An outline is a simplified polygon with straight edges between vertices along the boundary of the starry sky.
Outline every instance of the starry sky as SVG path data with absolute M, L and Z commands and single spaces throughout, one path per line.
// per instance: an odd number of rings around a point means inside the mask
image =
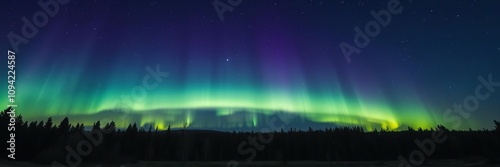
M 7 0 L 1 7 L 4 39 L 0 41 L 5 53 L 9 50 L 16 50 L 16 103 L 25 120 L 41 120 L 52 116 L 57 121 L 68 115 L 72 123 L 83 122 L 88 125 L 97 120 L 117 122 L 121 128 L 135 121 L 142 126 L 156 126 L 163 129 L 170 125 L 174 127 L 187 126 L 198 129 L 257 129 L 269 126 L 269 119 L 280 112 L 295 117 L 285 128 L 344 126 L 361 126 L 367 129 L 405 129 L 409 126 L 427 128 L 442 124 L 453 129 L 493 129 L 493 119 L 500 120 L 500 83 L 500 60 L 500 24 L 498 8 L 500 1 L 414 1 L 408 0 L 344 1 L 296 0 L 254 0 L 228 1 L 224 0 L 112 1 L 84 1 L 72 0 L 66 4 L 58 3 L 58 11 L 47 17 L 47 24 L 37 28 L 37 33 L 31 37 L 23 36 L 24 16 L 32 24 L 34 15 L 47 8 L 54 10 L 53 6 L 25 0 Z M 383 27 L 370 12 L 388 11 L 392 3 L 401 12 L 389 13 L 391 18 Z M 379 25 L 378 34 L 368 37 L 370 43 L 358 38 L 357 27 L 366 35 L 365 25 Z M 355 47 L 361 42 L 367 44 L 346 59 L 341 42 Z M 26 43 L 12 44 L 12 33 L 24 39 Z M 480 91 L 481 99 L 475 93 L 479 84 Z M 2 96 L 4 107 L 8 104 L 7 98 Z M 217 10 L 227 10 L 220 16 Z M 39 24 L 45 18 L 36 17 Z M 463 108 L 453 110 L 455 104 Z M 0 84 L 6 89 L 6 81 Z

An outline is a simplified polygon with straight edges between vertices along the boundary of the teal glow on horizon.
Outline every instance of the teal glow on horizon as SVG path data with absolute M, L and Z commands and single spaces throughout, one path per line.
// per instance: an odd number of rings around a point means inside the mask
M 205 129 L 242 129 L 246 127 L 257 129 L 268 126 L 269 117 L 281 111 L 297 117 L 288 127 L 363 126 L 366 130 L 381 129 L 407 129 L 407 126 L 429 128 L 440 124 L 450 127 L 459 123 L 458 129 L 471 129 L 493 128 L 493 119 L 500 120 L 500 88 L 493 92 L 466 118 L 455 112 L 449 114 L 461 119 L 447 119 L 442 115 L 456 104 L 463 104 L 464 99 L 474 93 L 480 76 L 493 75 L 494 82 L 500 82 L 500 24 L 490 24 L 498 22 L 495 2 L 486 1 L 465 3 L 451 2 L 453 9 L 439 1 L 400 2 L 405 11 L 391 18 L 391 23 L 380 30 L 380 34 L 363 47 L 356 46 L 358 33 L 353 27 L 364 27 L 368 22 L 377 23 L 369 11 L 386 8 L 377 1 L 356 2 L 316 1 L 277 2 L 248 0 L 232 12 L 227 12 L 222 23 L 210 2 L 196 3 L 189 1 L 159 1 L 154 4 L 139 2 L 78 1 L 66 5 L 27 43 L 21 42 L 16 57 L 16 97 L 19 113 L 28 121 L 43 120 L 53 116 L 56 122 L 67 115 L 73 124 L 80 122 L 90 125 L 97 120 L 114 121 L 122 128 L 135 121 L 142 126 L 181 127 L 187 124 L 192 128 Z M 22 17 L 34 12 L 32 7 L 17 11 L 10 7 L 17 3 L 39 8 L 38 3 L 28 4 L 13 1 L 5 10 L 8 17 L 1 17 L 6 25 L 2 34 L 13 33 L 24 36 Z M 150 76 L 148 82 L 157 86 L 142 93 L 144 78 L 151 74 L 151 70 L 169 73 L 167 77 Z M 339 44 L 344 42 L 359 48 L 351 54 L 349 63 Z M 5 36 L 2 45 L 5 52 L 12 44 Z M 7 96 L 2 96 L 0 104 L 7 105 Z M 7 82 L 1 82 L 0 87 L 7 88 Z
M 300 84 L 284 87 L 269 88 L 265 86 L 260 87 L 227 82 L 219 85 L 211 85 L 209 79 L 186 83 L 186 85 L 175 85 L 173 81 L 175 74 L 169 74 L 154 90 L 147 90 L 142 99 L 138 99 L 131 95 L 134 87 L 141 86 L 141 76 L 134 77 L 136 82 L 124 82 L 120 80 L 112 80 L 106 84 L 100 83 L 92 90 L 81 89 L 82 81 L 76 76 L 72 79 L 66 77 L 68 71 L 53 69 L 42 82 L 44 86 L 38 87 L 25 84 L 20 84 L 19 103 L 28 105 L 21 105 L 19 110 L 30 111 L 22 113 L 26 118 L 41 119 L 51 116 L 64 116 L 92 114 L 107 110 L 120 110 L 143 115 L 142 119 L 137 122 L 141 125 L 152 124 L 164 129 L 169 123 L 174 127 L 181 127 L 186 123 L 190 124 L 199 121 L 211 121 L 198 118 L 193 114 L 184 114 L 185 118 L 181 120 L 172 120 L 167 112 L 179 110 L 194 112 L 198 109 L 211 108 L 216 110 L 218 116 L 229 116 L 239 111 L 244 111 L 269 115 L 280 110 L 302 116 L 310 121 L 335 125 L 352 126 L 361 126 L 369 130 L 384 128 L 394 129 L 405 128 L 400 126 L 409 126 L 430 128 L 436 125 L 429 112 L 416 96 L 410 92 L 401 95 L 407 98 L 400 101 L 387 99 L 382 91 L 373 91 L 366 97 L 360 92 L 349 95 L 342 90 L 340 85 L 325 86 L 322 92 L 307 88 L 308 83 L 305 81 Z M 164 118 L 142 112 L 148 110 L 165 110 Z M 108 120 L 113 120 L 123 126 L 129 125 L 129 120 L 113 118 L 102 118 Z M 257 125 L 257 120 L 251 120 L 251 127 L 258 127 L 267 125 Z M 373 88 L 359 86 L 356 90 L 366 89 L 377 90 Z M 96 120 L 83 120 L 88 125 Z M 145 70 L 141 74 L 145 76 L 150 74 Z M 19 83 L 29 83 L 23 79 Z M 209 77 L 198 75 L 199 78 Z M 152 78 L 151 83 L 156 82 Z M 39 113 L 35 111 L 45 111 Z

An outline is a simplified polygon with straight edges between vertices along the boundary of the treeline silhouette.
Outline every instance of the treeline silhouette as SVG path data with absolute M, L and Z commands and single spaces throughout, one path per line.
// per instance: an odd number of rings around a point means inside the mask
M 414 143 L 415 139 L 420 141 L 431 138 L 433 132 L 439 130 L 444 131 L 448 138 L 444 143 L 436 144 L 436 148 L 432 155 L 425 159 L 464 159 L 470 157 L 484 157 L 497 162 L 500 154 L 500 123 L 494 120 L 495 130 L 477 130 L 461 131 L 449 130 L 444 126 L 428 129 L 414 129 L 410 127 L 405 131 L 398 131 L 378 130 L 371 132 L 366 132 L 360 127 L 340 127 L 317 130 L 310 129 L 305 131 L 293 129 L 284 129 L 267 134 L 260 134 L 256 132 L 227 132 L 192 130 L 171 130 L 169 125 L 168 130 L 160 131 L 152 127 L 145 129 L 139 127 L 135 124 L 130 124 L 126 130 L 114 129 L 114 121 L 103 125 L 98 121 L 92 125 L 93 132 L 105 131 L 110 133 L 103 133 L 102 142 L 96 145 L 87 137 L 89 132 L 84 130 L 85 124 L 70 125 L 68 117 L 64 119 L 57 125 L 49 118 L 45 121 L 24 122 L 20 114 L 16 121 L 16 160 L 40 163 L 51 163 L 55 161 L 65 164 L 68 153 L 67 147 L 77 150 L 79 146 L 82 152 L 90 152 L 90 155 L 80 155 L 84 163 L 131 163 L 144 160 L 149 161 L 226 161 L 230 160 L 245 161 L 255 155 L 253 161 L 284 161 L 307 160 L 330 161 L 396 161 L 399 155 L 406 157 L 414 150 L 421 149 Z M 1 146 L 3 150 L 8 147 L 5 141 L 9 140 L 9 133 L 6 127 L 10 118 L 6 109 L 0 115 L 2 131 L 2 142 Z M 82 147 L 82 141 L 93 144 L 91 148 Z M 4 151 L 3 159 L 7 158 L 8 151 Z M 94 139 L 99 135 L 93 135 Z

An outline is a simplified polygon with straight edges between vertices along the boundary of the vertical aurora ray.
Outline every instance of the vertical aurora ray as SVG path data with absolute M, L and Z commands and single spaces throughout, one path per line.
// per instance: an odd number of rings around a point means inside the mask
M 407 27 L 416 23 L 422 18 L 396 19 L 389 28 L 391 33 L 385 33 L 367 47 L 348 64 L 337 45 L 353 38 L 352 27 L 368 21 L 352 19 L 347 7 L 325 1 L 319 4 L 292 3 L 288 6 L 261 1 L 254 1 L 237 9 L 239 14 L 228 15 L 224 23 L 217 22 L 216 14 L 212 17 L 205 13 L 213 13 L 213 9 L 182 2 L 175 5 L 158 1 L 159 9 L 147 5 L 129 10 L 129 4 L 118 4 L 112 8 L 96 8 L 94 13 L 86 11 L 99 3 L 105 6 L 110 4 L 90 1 L 69 6 L 50 22 L 39 34 L 23 47 L 18 59 L 17 98 L 20 112 L 26 120 L 44 120 L 51 116 L 57 121 L 67 115 L 72 123 L 81 122 L 90 125 L 97 120 L 107 118 L 117 122 L 118 127 L 125 127 L 134 121 L 143 126 L 158 126 L 159 130 L 170 126 L 178 129 L 186 125 L 193 128 L 208 129 L 256 128 L 268 126 L 268 118 L 279 112 L 297 116 L 293 126 L 361 126 L 369 130 L 377 128 L 404 129 L 408 126 L 427 128 L 444 123 L 439 121 L 443 111 L 457 101 L 463 101 L 475 86 L 477 76 L 498 71 L 498 57 L 492 58 L 484 55 L 498 55 L 497 41 L 494 32 L 489 29 L 478 28 L 480 33 L 469 39 L 456 38 L 469 31 L 438 38 L 427 33 L 437 31 L 426 27 Z M 122 101 L 124 96 L 130 96 L 134 88 L 142 85 L 144 76 L 149 74 L 145 67 L 157 67 L 170 74 L 156 88 L 146 91 L 144 99 Z M 491 99 L 480 103 L 485 114 L 482 119 L 470 118 L 467 122 L 477 128 L 490 127 L 491 120 L 484 119 L 496 118 L 497 112 L 488 111 L 498 109 L 498 95 L 492 94 Z M 15 20 L 4 21 L 21 30 L 18 16 Z M 453 24 L 444 24 L 439 27 L 445 30 L 457 27 L 446 27 Z M 488 45 L 476 41 L 489 38 Z M 493 15 L 486 13 L 473 13 L 484 17 Z M 475 22 L 461 22 L 469 26 L 476 26 Z M 470 55 L 479 55 L 470 63 Z M 451 61 L 449 55 L 458 56 Z M 454 33 L 447 31 L 438 35 Z M 484 32 L 492 33 L 484 37 Z M 493 74 L 496 82 L 498 74 Z M 8 105 L 5 99 L 1 104 Z
M 308 89 L 308 85 L 313 85 L 317 87 L 318 83 L 309 83 L 298 75 L 287 75 L 286 73 L 301 74 L 299 70 L 290 70 L 284 66 L 276 73 L 265 73 L 262 78 L 254 78 L 253 82 L 261 80 L 264 84 L 253 84 L 241 85 L 228 80 L 221 82 L 213 82 L 210 78 L 220 78 L 230 72 L 223 72 L 213 73 L 208 70 L 197 70 L 211 68 L 210 64 L 201 62 L 187 68 L 185 85 L 167 84 L 147 93 L 146 99 L 139 101 L 135 101 L 131 104 L 132 115 L 139 115 L 138 119 L 117 119 L 118 125 L 124 127 L 132 121 L 137 121 L 142 126 L 153 125 L 163 129 L 170 125 L 175 128 L 180 128 L 186 125 L 196 128 L 214 128 L 257 127 L 266 126 L 266 122 L 260 121 L 258 114 L 271 115 L 277 111 L 284 111 L 300 115 L 314 122 L 348 126 L 362 126 L 369 130 L 376 128 L 385 128 L 396 129 L 403 125 L 423 127 L 430 127 L 434 125 L 428 117 L 422 117 L 427 111 L 417 98 L 413 97 L 414 92 L 407 91 L 394 99 L 388 99 L 377 85 L 373 84 L 369 87 L 357 84 L 362 82 L 351 79 L 353 93 L 348 93 L 339 85 L 322 85 L 321 92 Z M 124 78 L 109 75 L 111 79 L 107 84 L 101 85 L 92 90 L 80 90 L 74 89 L 81 76 L 73 75 L 67 82 L 66 72 L 53 67 L 43 81 L 44 85 L 51 83 L 57 83 L 50 86 L 42 86 L 40 90 L 34 92 L 37 98 L 23 98 L 19 100 L 32 100 L 33 105 L 22 107 L 27 110 L 47 110 L 51 112 L 32 114 L 27 114 L 27 118 L 41 118 L 49 116 L 84 114 L 97 114 L 102 111 L 116 109 L 117 100 L 124 94 L 129 94 L 134 85 L 140 83 L 141 77 L 133 77 L 131 84 L 122 84 Z M 72 94 L 71 99 L 64 100 L 67 103 L 57 105 L 50 101 L 57 101 L 65 98 L 66 94 Z M 215 112 L 213 117 L 203 117 L 205 109 Z M 90 125 L 91 120 L 83 120 L 85 124 Z M 264 68 L 272 69 L 272 62 Z M 243 111 L 253 114 L 237 114 Z M 150 110 L 162 110 L 155 112 L 147 112 Z M 120 70 L 111 72 L 118 74 Z M 210 118 L 218 118 L 215 122 Z M 29 90 L 30 87 L 21 85 Z M 165 82 L 178 82 L 169 80 Z

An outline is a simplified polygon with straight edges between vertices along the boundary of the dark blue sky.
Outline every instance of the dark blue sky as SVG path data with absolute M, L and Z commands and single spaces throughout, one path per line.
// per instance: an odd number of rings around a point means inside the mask
M 0 8 L 3 14 L 1 31 L 4 37 L 1 43 L 4 51 L 16 48 L 9 40 L 11 32 L 29 42 L 17 45 L 17 82 L 19 109 L 30 119 L 43 119 L 49 116 L 92 114 L 107 110 L 117 109 L 123 95 L 133 94 L 137 85 L 141 86 L 143 77 L 150 74 L 145 67 L 159 67 L 170 74 L 154 89 L 145 91 L 144 98 L 128 100 L 127 112 L 143 115 L 137 121 L 143 124 L 180 124 L 187 122 L 199 128 L 255 126 L 264 126 L 258 114 L 270 115 L 279 110 L 301 115 L 304 119 L 302 127 L 314 123 L 342 125 L 358 125 L 374 128 L 389 126 L 396 129 L 406 125 L 429 127 L 442 123 L 455 129 L 476 128 L 491 128 L 493 119 L 499 119 L 500 101 L 499 86 L 485 86 L 478 77 L 500 83 L 500 27 L 498 1 L 390 1 L 242 0 L 240 4 L 231 6 L 227 1 L 188 0 L 166 1 L 71 1 L 66 4 L 59 4 L 59 11 L 48 17 L 47 24 L 37 28 L 38 32 L 30 39 L 22 34 L 25 16 L 32 24 L 34 15 L 43 9 L 37 2 L 7 0 Z M 391 18 L 359 53 L 354 53 L 347 62 L 340 46 L 342 42 L 355 46 L 356 26 L 366 33 L 365 25 L 372 23 L 381 24 L 369 12 L 388 12 L 388 3 L 394 5 L 402 13 L 392 13 Z M 207 123 L 200 108 L 210 108 L 223 118 L 217 123 Z M 455 103 L 464 106 L 464 100 L 475 106 L 471 110 L 447 112 Z M 233 10 L 224 12 L 222 22 L 213 3 L 226 5 Z M 474 91 L 482 84 L 481 93 L 488 93 L 488 98 L 478 98 Z M 160 117 L 145 111 L 159 110 L 166 113 Z M 182 109 L 181 116 L 173 114 L 173 109 Z M 243 116 L 234 113 L 239 111 L 251 113 Z M 133 120 L 118 120 L 125 124 Z M 239 124 L 234 122 L 252 122 Z

